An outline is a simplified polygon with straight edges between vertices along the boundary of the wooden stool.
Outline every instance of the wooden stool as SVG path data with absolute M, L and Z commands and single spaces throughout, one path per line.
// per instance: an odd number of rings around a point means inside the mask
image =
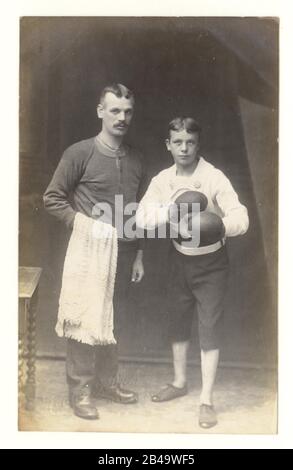
M 20 410 L 23 399 L 23 391 L 25 396 L 25 409 L 30 410 L 34 409 L 35 387 L 36 383 L 35 376 L 36 336 L 36 311 L 39 280 L 41 275 L 42 269 L 38 267 L 19 267 L 19 323 L 18 346 L 18 374 L 19 396 L 19 402 Z

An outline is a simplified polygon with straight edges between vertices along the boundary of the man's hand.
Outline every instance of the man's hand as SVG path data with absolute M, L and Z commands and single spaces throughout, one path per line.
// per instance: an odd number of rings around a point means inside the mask
M 138 250 L 137 255 L 133 264 L 132 270 L 132 274 L 131 281 L 137 283 L 141 281 L 144 275 L 143 256 L 143 252 L 142 250 Z

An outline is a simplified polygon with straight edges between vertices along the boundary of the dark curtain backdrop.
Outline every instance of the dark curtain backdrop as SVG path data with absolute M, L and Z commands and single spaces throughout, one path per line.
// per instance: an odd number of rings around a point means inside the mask
M 38 353 L 58 356 L 64 355 L 65 343 L 54 333 L 63 264 L 68 236 L 63 226 L 45 213 L 42 206 L 42 195 L 65 148 L 75 142 L 96 135 L 100 128 L 96 115 L 97 96 L 106 83 L 116 81 L 124 83 L 136 92 L 136 113 L 128 138 L 131 143 L 141 149 L 147 162 L 150 177 L 173 163 L 164 145 L 167 123 L 177 114 L 194 115 L 203 126 L 202 155 L 225 172 L 232 182 L 242 202 L 247 206 L 250 217 L 250 228 L 246 236 L 228 240 L 231 268 L 229 288 L 227 293 L 225 321 L 226 333 L 222 356 L 225 362 L 263 363 L 271 365 L 276 362 L 277 341 L 276 282 L 277 250 L 277 211 L 278 61 L 278 25 L 274 19 L 238 18 L 47 18 L 22 18 L 21 23 L 20 111 L 20 265 L 43 267 L 38 310 Z M 148 241 L 145 256 L 145 280 L 138 286 L 129 286 L 129 304 L 121 320 L 125 328 L 120 339 L 120 354 L 134 359 L 165 359 L 171 356 L 165 332 L 166 321 L 165 296 L 166 291 L 168 242 L 163 240 Z M 195 322 L 194 339 L 189 358 L 198 357 L 197 327 Z

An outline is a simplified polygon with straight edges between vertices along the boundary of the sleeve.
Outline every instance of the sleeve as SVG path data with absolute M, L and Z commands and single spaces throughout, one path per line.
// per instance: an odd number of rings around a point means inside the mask
M 138 227 L 151 230 L 158 226 L 163 224 L 168 221 L 168 215 L 169 207 L 171 203 L 164 203 L 163 198 L 162 192 L 160 188 L 160 182 L 158 178 L 154 177 L 151 182 L 146 192 L 139 205 L 136 215 L 136 222 Z
M 223 214 L 223 221 L 225 228 L 225 235 L 228 237 L 243 235 L 248 230 L 249 224 L 249 219 L 246 207 L 239 202 L 238 196 L 229 180 L 221 171 L 217 171 L 216 178 L 216 190 L 215 199 Z
M 141 176 L 139 185 L 137 193 L 137 202 L 140 202 L 146 192 L 147 189 L 151 179 L 149 173 L 148 175 L 147 166 L 143 157 L 144 156 L 140 154 L 141 170 Z
M 145 193 L 148 186 L 149 180 L 147 169 L 144 158 L 142 154 L 140 154 L 141 170 L 141 176 L 139 186 L 137 193 L 137 202 L 140 202 Z M 145 248 L 145 238 L 138 238 L 138 250 L 144 250 Z
M 76 187 L 83 173 L 82 159 L 78 157 L 72 147 L 69 147 L 63 154 L 51 181 L 43 196 L 44 206 L 48 213 L 56 217 L 65 224 L 68 228 L 72 228 L 76 212 L 70 203 L 70 195 Z

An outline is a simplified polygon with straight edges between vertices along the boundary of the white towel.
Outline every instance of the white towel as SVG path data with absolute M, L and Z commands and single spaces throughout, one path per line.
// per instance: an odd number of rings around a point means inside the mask
M 110 225 L 95 220 L 80 213 L 76 213 L 73 229 L 69 242 L 65 258 L 59 303 L 58 320 L 56 326 L 56 332 L 58 336 L 70 338 L 92 345 L 98 344 L 103 345 L 116 343 L 113 333 L 113 297 L 117 263 L 118 242 L 116 229 Z

